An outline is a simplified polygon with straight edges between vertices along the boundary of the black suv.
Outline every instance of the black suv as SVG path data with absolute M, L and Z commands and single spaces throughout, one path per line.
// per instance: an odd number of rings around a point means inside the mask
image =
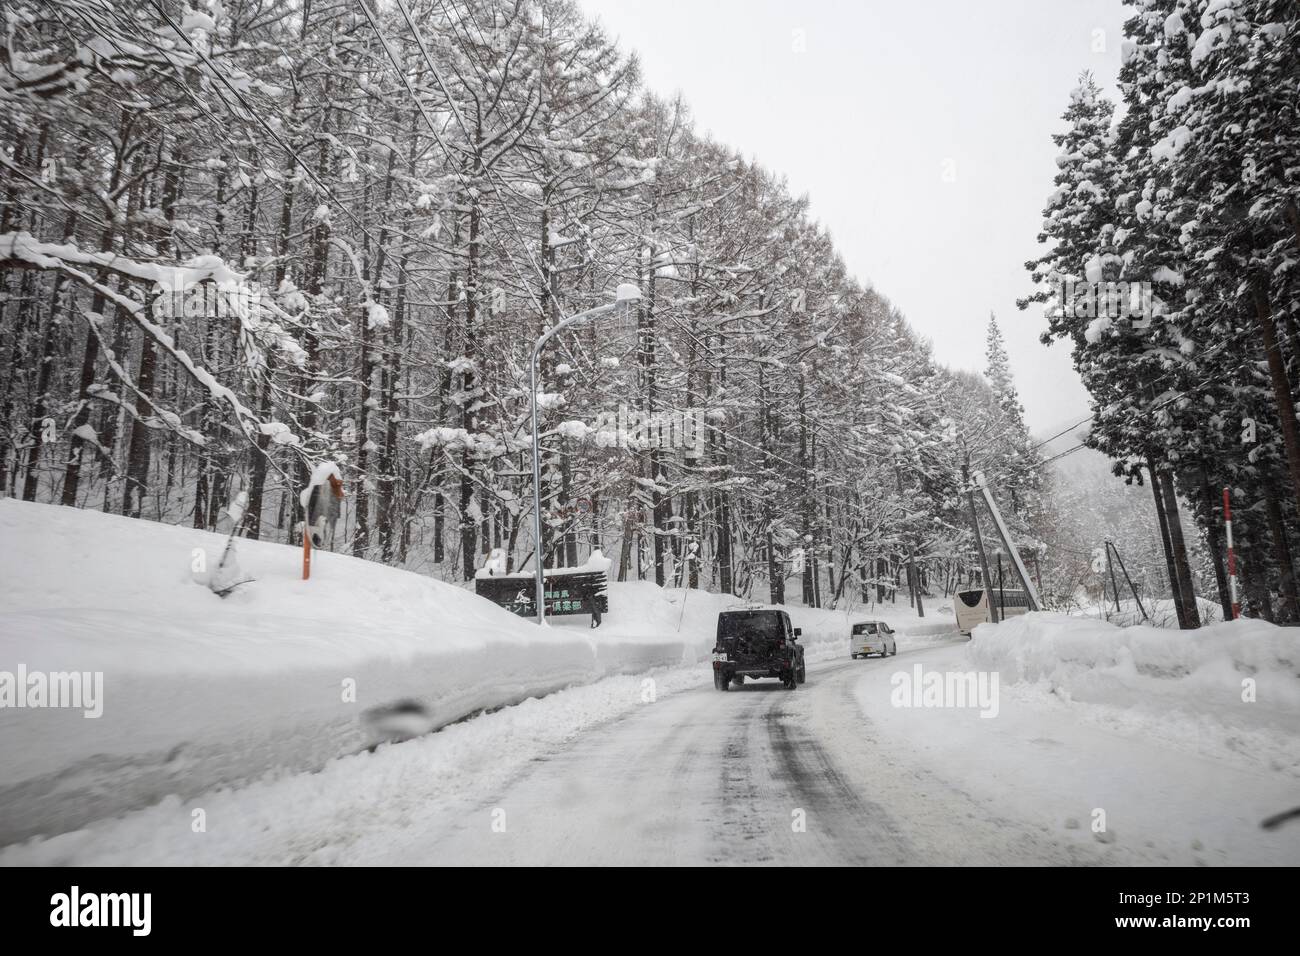
M 796 642 L 801 632 L 799 628 L 792 628 L 788 613 L 772 608 L 748 608 L 725 611 L 719 614 L 716 640 L 712 657 L 715 689 L 727 691 L 732 682 L 739 684 L 747 677 L 768 677 L 780 679 L 787 689 L 793 690 L 806 680 L 804 648 Z

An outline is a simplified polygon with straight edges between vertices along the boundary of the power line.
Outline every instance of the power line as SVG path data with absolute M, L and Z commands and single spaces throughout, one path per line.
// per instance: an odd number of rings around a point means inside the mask
M 1049 443 L 1062 436 L 1091 421 L 1093 416 L 1089 416 L 1063 430 L 1048 438 L 1029 446 L 1025 451 L 1032 451 Z
M 1152 414 L 1169 405 L 1188 398 L 1198 392 L 1211 386 L 1223 384 L 1231 373 L 1243 371 L 1259 362 L 1253 358 L 1229 367 L 1217 377 L 1199 382 L 1158 401 L 1146 408 L 1133 410 L 1137 414 Z M 1029 463 L 1011 470 L 1013 474 L 1035 470 L 1087 446 L 1085 441 L 1060 454 L 1036 463 Z M 1197 357 L 1201 362 L 1207 360 L 1235 343 L 1231 336 Z M 1176 366 L 1141 384 L 1152 388 L 1161 381 L 1186 370 Z M 1092 420 L 1092 415 L 1061 432 L 1026 449 L 1031 451 Z M 1273 347 L 1280 350 L 1280 342 Z
M 1084 443 L 1080 443 L 1072 447 L 1045 460 L 1033 467 L 1035 468 L 1042 467 L 1046 465 L 1059 460 L 1084 448 L 1089 447 Z

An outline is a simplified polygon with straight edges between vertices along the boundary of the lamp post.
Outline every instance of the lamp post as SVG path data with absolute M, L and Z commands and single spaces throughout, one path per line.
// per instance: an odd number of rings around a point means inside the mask
M 538 624 L 545 626 L 545 590 L 542 545 L 541 476 L 540 445 L 538 418 L 538 405 L 537 364 L 540 353 L 545 344 L 560 331 L 586 319 L 601 316 L 627 306 L 641 298 L 639 288 L 633 283 L 622 283 L 617 286 L 613 303 L 593 308 L 566 318 L 547 330 L 537 339 L 530 357 L 529 378 L 531 409 L 535 553 L 535 604 Z

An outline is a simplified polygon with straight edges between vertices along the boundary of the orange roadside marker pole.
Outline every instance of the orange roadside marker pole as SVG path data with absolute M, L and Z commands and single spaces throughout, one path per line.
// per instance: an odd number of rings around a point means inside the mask
M 303 541 L 303 565 L 302 578 L 304 581 L 309 580 L 311 567 L 311 536 L 309 528 L 304 524 Z

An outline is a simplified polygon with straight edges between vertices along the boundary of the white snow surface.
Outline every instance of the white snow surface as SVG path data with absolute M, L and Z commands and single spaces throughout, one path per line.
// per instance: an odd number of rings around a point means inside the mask
M 258 578 L 221 602 L 190 571 L 194 547 L 217 553 L 219 536 L 82 511 L 0 500 L 0 577 L 0 669 L 103 670 L 105 714 L 96 721 L 72 710 L 0 710 L 0 865 L 757 862 L 1297 865 L 1300 861 L 1300 825 L 1263 830 L 1260 821 L 1300 805 L 1300 632 L 1255 621 L 1220 622 L 1194 632 L 1141 626 L 1121 628 L 1093 618 L 1040 612 L 977 628 L 968 642 L 954 634 L 950 608 L 931 602 L 924 622 L 900 607 L 833 612 L 790 607 L 808 649 L 809 681 L 794 693 L 760 683 L 723 696 L 712 688 L 707 660 L 717 613 L 734 598 L 614 582 L 606 625 L 592 632 L 585 618 L 559 618 L 543 630 L 451 585 L 331 553 L 319 554 L 311 583 L 297 580 L 296 548 L 241 541 L 241 562 Z M 997 677 L 996 715 L 984 718 L 978 706 L 900 706 L 899 683 L 932 673 Z M 849 661 L 848 623 L 868 619 L 889 620 L 899 633 L 897 658 Z M 368 749 L 364 710 L 402 701 L 413 739 Z M 789 818 L 790 806 L 812 806 L 807 839 L 760 821 Z M 509 836 L 491 830 L 497 811 L 509 813 Z M 356 703 L 340 694 L 346 679 L 356 680 Z
M 940 648 L 908 661 L 909 667 L 874 670 L 855 687 L 860 709 L 902 758 L 935 772 L 993 812 L 1019 822 L 1027 834 L 1074 832 L 1105 846 L 1104 863 L 1190 865 L 1295 865 L 1300 863 L 1300 828 L 1292 824 L 1268 832 L 1260 821 L 1300 805 L 1300 632 L 1253 620 L 1219 623 L 1192 632 L 1142 626 L 1122 628 L 1099 621 L 1050 613 L 1031 613 L 1000 624 L 979 626 L 966 646 Z M 998 715 L 987 720 L 973 707 L 896 707 L 894 675 L 920 667 L 923 672 L 998 674 Z M 1243 680 L 1254 680 L 1254 701 L 1243 700 Z
M 169 795 L 154 804 L 66 832 L 32 838 L 0 849 L 0 865 L 347 865 L 384 864 L 419 858 L 426 864 L 456 860 L 427 844 L 426 826 L 438 826 L 462 813 L 485 819 L 476 807 L 525 771 L 591 734 L 617 727 L 619 721 L 653 714 L 659 704 L 699 693 L 714 694 L 707 664 L 687 663 L 608 677 L 447 726 L 441 732 L 328 761 L 318 772 L 269 774 L 238 787 L 219 787 L 193 796 Z M 882 610 L 847 613 L 789 608 L 813 644 L 806 657 L 815 666 L 848 656 L 847 621 L 864 619 L 916 621 L 908 611 Z M 899 640 L 900 646 L 926 647 L 952 633 L 952 617 L 939 613 Z M 641 604 L 669 628 L 683 591 L 659 592 L 662 600 Z M 711 620 L 719 604 L 715 595 L 687 593 L 686 621 L 692 620 L 691 602 L 699 601 Z M 573 784 L 600 792 L 610 785 L 598 775 Z M 194 832 L 194 811 L 202 809 L 208 832 Z M 810 618 L 825 628 L 823 641 L 809 635 Z M 596 840 L 606 841 L 607 833 L 598 825 L 586 828 Z M 644 849 L 631 844 L 621 851 L 634 857 Z M 659 748 L 665 760 L 674 759 L 675 748 Z M 574 845 L 570 852 L 582 855 L 586 848 Z M 647 585 L 634 589 L 646 593 L 656 589 Z M 581 814 L 581 801 L 568 809 Z
M 570 567 L 544 568 L 544 576 L 600 572 L 610 574 L 613 562 L 599 549 L 595 549 L 584 561 L 581 565 Z M 504 572 L 504 552 L 501 553 L 501 561 L 499 565 L 492 560 L 498 549 L 493 551 L 485 565 L 475 573 L 476 579 L 491 578 L 495 577 L 525 580 L 535 580 L 536 568 L 508 572 Z M 700 591 L 707 598 L 718 597 Z
M 587 616 L 557 617 L 544 629 L 462 588 L 338 553 L 315 552 L 310 582 L 302 582 L 300 548 L 239 539 L 239 566 L 254 579 L 223 600 L 205 586 L 226 542 L 222 535 L 93 512 L 3 499 L 0 510 L 0 670 L 103 672 L 103 717 L 87 720 L 81 710 L 0 708 L 0 844 L 68 829 L 175 795 L 184 798 L 274 773 L 317 770 L 334 758 L 363 751 L 376 739 L 363 714 L 404 701 L 416 702 L 424 729 L 608 676 L 705 661 L 712 647 L 718 610 L 738 600 L 692 590 L 681 613 L 682 591 L 665 591 L 648 582 L 610 584 L 610 611 L 599 629 L 590 629 Z M 840 638 L 839 614 L 791 609 L 808 645 Z M 607 559 L 595 557 L 590 568 L 608 567 Z M 201 554 L 206 571 L 190 570 Z
M 1037 612 L 1008 620 L 1004 625 L 978 627 L 968 651 L 974 669 L 998 672 L 1003 685 L 1074 707 L 1082 717 L 1100 724 L 1122 724 L 1138 734 L 1168 742 L 1172 748 L 1191 741 L 1195 752 L 1300 779 L 1300 633 L 1294 628 L 1281 628 L 1258 619 L 1218 623 L 1191 631 L 1145 626 L 1121 627 L 1090 619 Z

